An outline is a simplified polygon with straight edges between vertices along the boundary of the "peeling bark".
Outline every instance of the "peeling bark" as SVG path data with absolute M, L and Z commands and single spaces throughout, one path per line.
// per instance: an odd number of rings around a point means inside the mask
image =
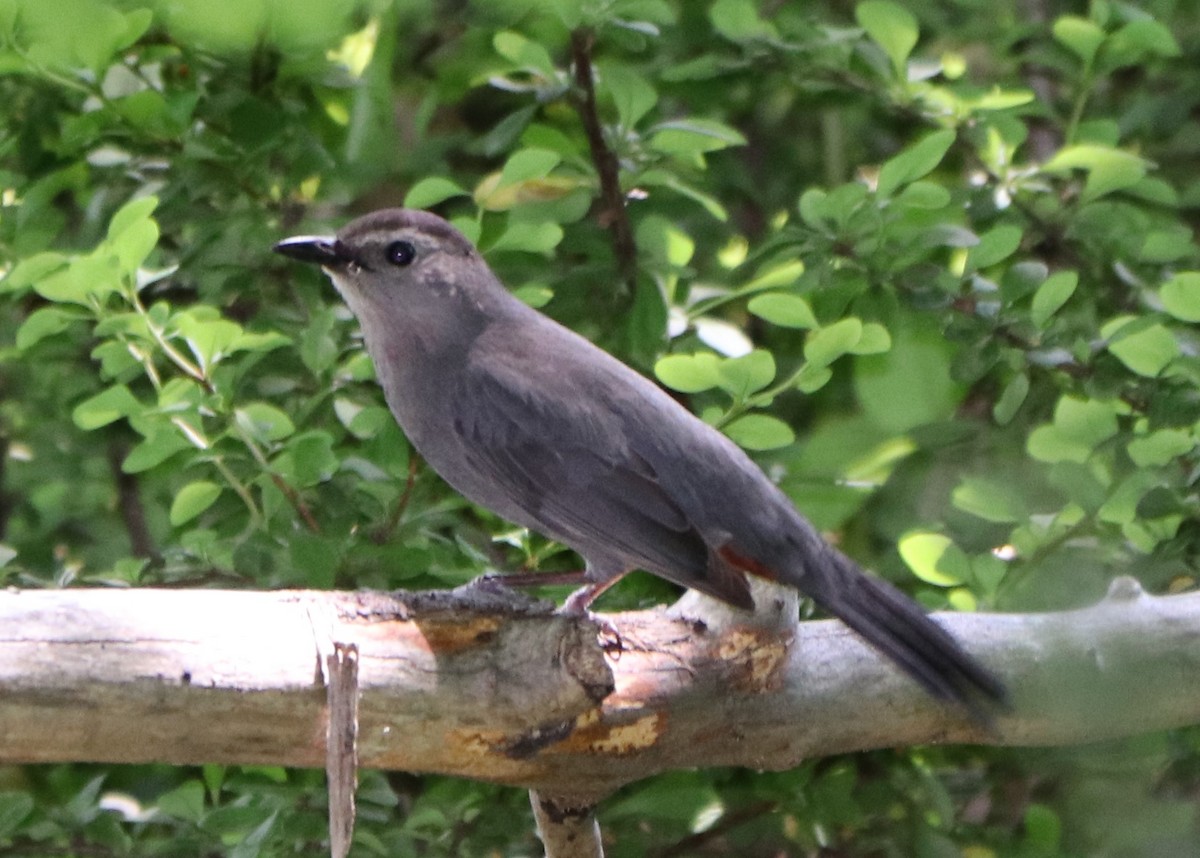
M 1079 611 L 1034 615 L 942 614 L 938 619 L 1011 686 L 1014 709 L 998 715 L 992 732 L 934 701 L 836 621 L 796 622 L 790 593 L 759 591 L 760 614 L 744 614 L 691 594 L 672 607 L 593 618 L 557 615 L 550 606 L 504 592 L 370 593 L 114 590 L 7 591 L 0 600 L 0 764 L 75 761 L 258 764 L 319 767 L 326 763 L 326 700 L 321 665 L 331 639 L 359 652 L 358 756 L 361 767 L 444 773 L 536 789 L 544 796 L 585 806 L 626 783 L 670 769 L 715 765 L 784 770 L 809 757 L 906 744 L 964 742 L 1027 746 L 1086 742 L 1200 722 L 1200 594 L 1149 597 L 1130 579 L 1120 579 L 1102 603 Z

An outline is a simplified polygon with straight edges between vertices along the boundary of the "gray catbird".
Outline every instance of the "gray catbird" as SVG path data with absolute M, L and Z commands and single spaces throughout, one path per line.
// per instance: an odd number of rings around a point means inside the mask
M 869 575 L 827 543 L 738 446 L 692 414 L 654 384 L 580 336 L 527 306 L 507 291 L 467 238 L 440 217 L 419 210 L 387 209 L 356 219 L 334 237 L 298 236 L 278 243 L 276 252 L 322 266 L 357 317 L 388 404 L 414 447 L 448 483 L 474 502 L 575 549 L 585 559 L 588 587 L 573 599 L 577 608 L 629 570 L 639 568 L 742 608 L 753 608 L 745 572 L 795 587 L 857 632 L 937 697 L 976 706 L 979 700 L 1002 700 L 1004 687 L 916 605 L 892 586 Z

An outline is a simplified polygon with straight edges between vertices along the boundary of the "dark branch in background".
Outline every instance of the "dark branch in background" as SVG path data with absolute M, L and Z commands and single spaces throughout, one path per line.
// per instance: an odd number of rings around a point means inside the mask
M 130 551 L 133 556 L 152 560 L 159 557 L 155 542 L 147 526 L 144 506 L 141 499 L 139 482 L 135 476 L 123 471 L 122 464 L 128 452 L 124 444 L 114 441 L 108 445 L 108 461 L 117 492 L 117 507 L 130 542 Z
M 578 90 L 573 101 L 584 127 L 593 161 L 599 177 L 601 202 L 599 221 L 602 227 L 609 229 L 620 275 L 631 294 L 636 286 L 637 262 L 635 241 L 625 205 L 625 198 L 620 186 L 618 159 L 605 141 L 597 109 L 592 64 L 592 49 L 596 38 L 590 29 L 582 28 L 571 32 L 571 46 L 575 81 Z
M 10 505 L 4 486 L 5 471 L 10 441 L 6 436 L 0 434 L 0 538 L 3 538 L 6 532 L 7 521 L 10 513 Z
M 1062 145 L 1061 129 L 1043 118 L 1030 117 L 1029 126 L 1028 149 L 1032 160 L 1039 163 L 1048 160 Z M 1055 98 L 1054 75 L 1044 66 L 1035 63 L 1025 62 L 1022 71 L 1030 88 L 1042 105 L 1053 105 Z M 1022 0 L 1019 6 L 1026 21 L 1035 26 L 1045 27 L 1050 17 L 1045 0 Z

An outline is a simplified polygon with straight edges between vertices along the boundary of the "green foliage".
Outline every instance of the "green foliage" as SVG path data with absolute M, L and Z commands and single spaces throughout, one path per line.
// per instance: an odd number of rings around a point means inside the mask
M 449 586 L 490 567 L 574 568 L 562 549 L 473 509 L 418 463 L 386 409 L 346 312 L 323 280 L 269 254 L 280 236 L 331 229 L 359 210 L 394 204 L 438 208 L 470 236 L 517 294 L 643 368 L 761 461 L 805 513 L 851 554 L 936 608 L 1032 610 L 1077 606 L 1097 598 L 1117 573 L 1162 592 L 1195 584 L 1200 431 L 1200 251 L 1196 244 L 1195 14 L 1186 4 L 1050 6 L 1048 24 L 1028 23 L 1021 7 L 870 1 L 854 6 L 646 0 L 475 3 L 453 11 L 421 0 L 251 0 L 199 3 L 111 0 L 2 0 L 0 15 L 0 574 L 6 585 Z M 1195 737 L 1174 733 L 1093 757 L 1037 759 L 957 749 L 836 759 L 781 775 L 687 772 L 630 788 L 605 809 L 613 854 L 642 855 L 691 843 L 696 854 L 1102 854 L 1134 843 L 1111 828 L 1112 806 L 1148 848 L 1190 843 L 1195 817 L 1169 796 L 1195 793 Z M 0 772 L 0 849 L 139 854 L 283 855 L 318 849 L 324 834 L 321 779 L 313 772 L 61 766 Z M 468 783 L 366 774 L 361 789 L 356 855 L 527 854 L 535 850 L 522 794 Z M 572 45 L 589 44 L 599 138 L 612 154 L 636 252 L 632 290 L 613 241 Z M 631 582 L 606 599 L 625 607 L 665 597 L 663 585 Z

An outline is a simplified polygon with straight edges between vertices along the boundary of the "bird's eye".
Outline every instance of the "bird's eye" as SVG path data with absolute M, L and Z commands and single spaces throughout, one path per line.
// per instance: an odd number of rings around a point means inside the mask
M 406 241 L 396 241 L 387 246 L 385 253 L 386 259 L 392 264 L 402 267 L 409 265 L 414 259 L 417 252 L 412 244 Z

